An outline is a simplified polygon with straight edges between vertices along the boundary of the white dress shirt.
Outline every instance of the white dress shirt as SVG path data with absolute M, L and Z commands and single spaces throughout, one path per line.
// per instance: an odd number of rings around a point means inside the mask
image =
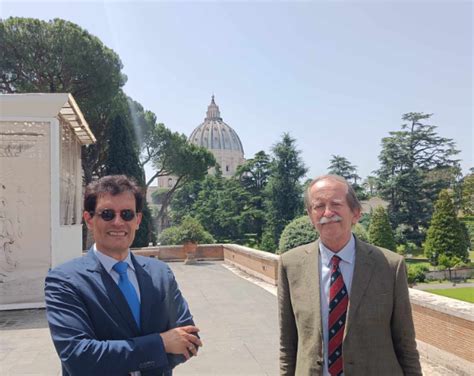
M 118 273 L 112 268 L 118 261 L 110 256 L 106 255 L 96 248 L 96 244 L 94 242 L 93 249 L 95 254 L 104 268 L 112 278 L 118 286 L 120 277 Z M 140 295 L 140 291 L 139 286 L 136 275 L 135 268 L 131 259 L 130 250 L 124 262 L 128 263 L 127 275 L 137 294 L 139 300 L 141 303 Z
M 341 259 L 339 266 L 350 300 L 350 294 L 354 269 L 355 253 L 355 237 L 352 235 L 349 241 L 339 252 L 335 253 L 330 250 L 320 241 L 319 244 L 320 259 L 319 257 L 320 281 L 321 313 L 323 332 L 323 347 L 324 359 L 323 376 L 330 376 L 328 370 L 328 327 L 329 305 L 329 296 L 331 269 L 331 260 L 334 255 L 338 255 Z

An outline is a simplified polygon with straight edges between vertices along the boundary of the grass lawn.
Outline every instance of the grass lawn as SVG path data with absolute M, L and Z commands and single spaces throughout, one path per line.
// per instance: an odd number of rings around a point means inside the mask
M 463 288 L 441 289 L 439 289 L 427 290 L 427 292 L 463 301 L 467 302 L 474 303 L 474 287 L 465 287 Z

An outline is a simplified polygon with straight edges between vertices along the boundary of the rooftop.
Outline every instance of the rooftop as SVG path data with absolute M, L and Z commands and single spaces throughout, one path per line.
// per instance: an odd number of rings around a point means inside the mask
M 221 261 L 217 262 L 202 261 L 194 265 L 185 265 L 181 263 L 170 263 L 180 287 L 189 304 L 197 325 L 201 330 L 200 335 L 204 345 L 197 357 L 176 368 L 174 376 L 189 375 L 197 376 L 212 375 L 277 376 L 279 372 L 278 357 L 279 348 L 276 288 L 237 271 Z M 50 338 L 44 310 L 8 311 L 0 311 L 0 367 L 3 375 L 60 375 L 60 364 Z M 421 359 L 425 376 L 450 376 L 454 373 L 425 359 Z

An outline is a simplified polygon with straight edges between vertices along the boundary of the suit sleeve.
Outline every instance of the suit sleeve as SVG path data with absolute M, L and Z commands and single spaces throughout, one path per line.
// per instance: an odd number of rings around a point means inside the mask
M 395 281 L 394 308 L 391 323 L 392 338 L 396 354 L 401 367 L 405 375 L 414 376 L 421 376 L 422 374 L 418 351 L 416 347 L 415 334 L 407 280 L 407 273 L 405 263 L 402 258 L 397 266 Z
M 70 375 L 124 375 L 132 371 L 143 371 L 159 367 L 168 367 L 168 362 L 161 336 L 157 333 L 121 340 L 98 340 L 95 335 L 92 322 L 88 313 L 88 308 L 68 276 L 59 271 L 52 270 L 47 276 L 45 286 L 46 312 L 54 345 L 64 367 Z
M 280 257 L 278 279 L 278 307 L 279 315 L 280 337 L 280 374 L 283 375 L 293 376 L 295 374 L 296 360 L 298 337 L 296 323 L 291 303 L 289 285 L 282 256 Z
M 167 266 L 168 270 L 169 284 L 168 300 L 169 314 L 170 318 L 169 329 L 190 325 L 194 325 L 193 317 L 189 309 L 188 305 L 179 288 L 174 275 L 170 268 Z M 186 361 L 185 357 L 183 355 L 167 354 L 168 362 L 170 368 L 174 368 L 177 365 Z

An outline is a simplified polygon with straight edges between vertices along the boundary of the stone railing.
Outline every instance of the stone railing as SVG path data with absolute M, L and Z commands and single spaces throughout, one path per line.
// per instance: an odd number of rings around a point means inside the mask
M 278 266 L 279 256 L 271 253 L 233 244 L 224 244 L 224 260 L 229 263 L 243 270 L 251 275 L 259 278 L 273 285 L 277 285 L 278 274 Z
M 166 262 L 183 261 L 186 259 L 186 254 L 183 246 L 180 245 L 176 246 L 161 246 L 141 248 L 137 248 L 133 249 L 134 254 L 156 258 Z M 194 257 L 198 260 L 224 260 L 223 249 L 223 244 L 199 244 Z
M 422 355 L 437 362 L 461 375 L 468 375 L 474 368 L 474 304 L 440 296 L 424 291 L 410 289 L 410 298 L 419 350 Z
M 195 260 L 223 260 L 243 270 L 249 274 L 259 278 L 273 285 L 277 285 L 277 270 L 279 257 L 273 254 L 234 244 L 213 244 L 203 245 L 199 244 L 196 251 L 195 256 Z M 135 254 L 149 257 L 153 257 L 167 262 L 180 261 L 184 261 L 187 257 L 183 246 L 155 246 L 157 247 L 137 248 L 132 250 Z

